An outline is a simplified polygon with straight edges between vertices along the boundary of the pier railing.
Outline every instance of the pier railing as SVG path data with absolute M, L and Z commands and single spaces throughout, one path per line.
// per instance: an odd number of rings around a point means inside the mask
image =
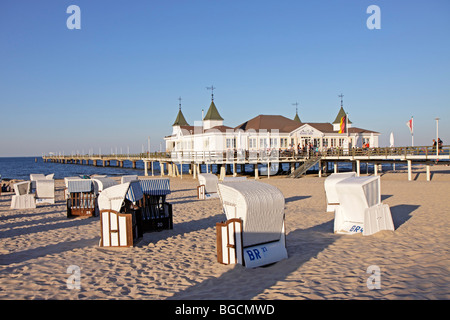
M 416 147 L 395 147 L 365 148 L 353 148 L 349 149 L 339 148 L 332 148 L 326 149 L 314 148 L 299 150 L 286 149 L 244 150 L 208 151 L 197 151 L 189 150 L 166 152 L 161 152 L 130 154 L 116 154 L 102 155 L 98 154 L 72 155 L 57 155 L 43 156 L 44 159 L 57 160 L 99 160 L 108 161 L 112 160 L 123 161 L 155 161 L 185 163 L 191 162 L 198 163 L 246 163 L 283 162 L 288 162 L 303 161 L 312 157 L 320 157 L 324 160 L 334 160 L 339 159 L 343 160 L 366 159 L 406 160 L 408 159 L 423 160 L 450 159 L 450 146 L 442 146 L 438 149 L 428 146 L 418 146 Z

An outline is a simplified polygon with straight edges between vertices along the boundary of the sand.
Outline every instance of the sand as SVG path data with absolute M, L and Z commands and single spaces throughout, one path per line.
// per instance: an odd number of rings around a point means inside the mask
M 450 298 L 449 209 L 450 172 L 446 166 L 432 167 L 432 181 L 426 181 L 425 170 L 416 169 L 413 181 L 407 181 L 406 172 L 383 172 L 381 178 L 382 201 L 390 206 L 396 231 L 382 231 L 371 236 L 333 234 L 334 213 L 327 213 L 323 178 L 309 176 L 299 179 L 276 177 L 259 179 L 279 188 L 285 196 L 286 230 L 287 247 L 289 258 L 267 267 L 248 269 L 239 265 L 222 265 L 217 262 L 215 224 L 225 219 L 219 199 L 196 200 L 197 181 L 186 175 L 181 178 L 170 178 L 172 192 L 167 199 L 173 205 L 174 229 L 145 234 L 141 241 L 131 248 L 117 249 L 99 248 L 100 224 L 98 217 L 67 219 L 63 191 L 63 180 L 56 180 L 56 203 L 39 205 L 36 209 L 10 210 L 12 193 L 3 192 L 0 197 L 0 299 L 54 299 L 59 300 L 126 299 L 166 300 L 204 299 L 241 300 L 366 299 L 423 299 L 430 300 Z M 366 282 L 370 275 L 366 270 L 371 266 L 378 266 L 380 270 L 380 289 L 369 289 Z M 80 267 L 80 289 L 68 288 L 66 280 L 71 276 L 66 270 L 72 265 Z

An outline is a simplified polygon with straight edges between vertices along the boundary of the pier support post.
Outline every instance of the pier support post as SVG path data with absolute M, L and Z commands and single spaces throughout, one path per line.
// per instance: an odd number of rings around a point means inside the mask
M 411 160 L 407 160 L 408 170 L 408 181 L 411 181 L 412 179 L 412 162 Z
M 259 178 L 259 173 L 258 164 L 253 165 L 255 166 L 254 173 L 255 171 L 255 180 L 258 180 Z
M 136 161 L 132 161 L 132 168 L 135 169 L 136 169 Z
M 237 163 L 233 162 L 233 177 L 236 177 L 237 175 L 236 168 L 236 164 Z
M 142 161 L 144 162 L 144 175 L 147 176 L 148 176 L 148 161 L 144 161 L 146 160 Z
M 334 173 L 338 173 L 338 164 L 335 160 L 334 165 Z
M 322 163 L 319 159 L 319 163 L 318 176 L 320 179 L 322 176 Z
M 431 181 L 430 165 L 428 163 L 426 166 L 426 173 L 427 181 Z
M 378 164 L 376 163 L 375 162 L 373 166 L 374 168 L 374 175 L 377 176 L 378 174 Z
M 357 177 L 360 177 L 360 172 L 361 174 L 360 170 L 361 166 L 360 165 L 360 160 L 356 160 L 356 173 Z

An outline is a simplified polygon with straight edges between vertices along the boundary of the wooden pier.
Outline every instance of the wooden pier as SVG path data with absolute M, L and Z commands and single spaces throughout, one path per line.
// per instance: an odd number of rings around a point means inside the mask
M 183 172 L 177 165 L 189 165 L 189 171 L 195 179 L 200 170 L 201 165 L 206 165 L 206 172 L 211 172 L 211 165 L 216 165 L 227 174 L 237 175 L 237 166 L 253 165 L 254 178 L 259 178 L 257 169 L 260 164 L 267 165 L 268 169 L 277 164 L 280 168 L 283 163 L 289 164 L 289 170 L 286 177 L 299 178 L 308 170 L 318 164 L 318 176 L 327 175 L 329 168 L 329 163 L 333 165 L 332 172 L 339 172 L 339 163 L 352 163 L 353 171 L 360 175 L 361 163 L 372 164 L 374 168 L 374 175 L 378 174 L 379 166 L 384 163 L 406 164 L 408 168 L 408 180 L 412 180 L 412 165 L 421 163 L 427 166 L 427 180 L 430 180 L 430 167 L 439 164 L 450 164 L 450 146 L 442 146 L 438 152 L 434 148 L 427 146 L 420 147 L 406 147 L 384 148 L 356 149 L 347 150 L 337 149 L 322 151 L 311 150 L 306 152 L 299 152 L 287 150 L 282 151 L 276 150 L 266 151 L 230 150 L 223 152 L 178 151 L 167 153 L 116 154 L 110 155 L 46 155 L 42 157 L 45 162 L 53 162 L 65 164 L 80 164 L 98 166 L 112 166 L 113 161 L 116 167 L 124 167 L 124 161 L 131 162 L 132 168 L 136 168 L 136 163 L 141 160 L 144 165 L 145 176 L 149 176 L 149 168 L 153 172 L 154 162 L 160 163 L 161 175 L 182 176 Z M 270 177 L 270 169 L 267 176 Z

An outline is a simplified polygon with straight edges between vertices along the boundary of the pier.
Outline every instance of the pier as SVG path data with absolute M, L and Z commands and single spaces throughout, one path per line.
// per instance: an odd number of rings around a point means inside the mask
M 374 168 L 374 175 L 378 174 L 382 164 L 386 163 L 407 165 L 408 171 L 408 180 L 412 181 L 412 165 L 417 164 L 422 164 L 426 166 L 427 174 L 427 180 L 430 181 L 430 167 L 434 165 L 450 164 L 450 146 L 443 146 L 437 150 L 428 146 L 418 146 L 420 147 L 369 148 L 365 149 L 355 148 L 349 150 L 341 149 L 330 149 L 322 151 L 310 150 L 303 152 L 298 152 L 291 150 L 231 150 L 215 152 L 211 151 L 196 151 L 188 150 L 180 151 L 133 154 L 93 155 L 42 155 L 44 162 L 51 162 L 65 164 L 80 164 L 98 166 L 109 166 L 124 167 L 124 161 L 131 162 L 132 168 L 136 168 L 136 162 L 143 161 L 145 175 L 149 176 L 149 169 L 153 175 L 154 163 L 159 163 L 161 170 L 160 175 L 178 176 L 182 177 L 183 172 L 177 165 L 189 165 L 189 172 L 195 179 L 201 171 L 201 166 L 206 167 L 206 172 L 211 172 L 212 165 L 217 165 L 221 173 L 237 176 L 237 169 L 239 165 L 242 173 L 245 165 L 252 165 L 254 177 L 259 179 L 258 165 L 267 165 L 266 175 L 270 178 L 271 174 L 279 174 L 282 164 L 288 164 L 289 170 L 285 173 L 288 178 L 300 178 L 310 169 L 318 165 L 318 177 L 334 172 L 339 172 L 339 163 L 352 163 L 352 169 L 359 176 L 361 172 L 361 163 L 372 164 Z M 280 168 L 276 172 L 271 169 Z

